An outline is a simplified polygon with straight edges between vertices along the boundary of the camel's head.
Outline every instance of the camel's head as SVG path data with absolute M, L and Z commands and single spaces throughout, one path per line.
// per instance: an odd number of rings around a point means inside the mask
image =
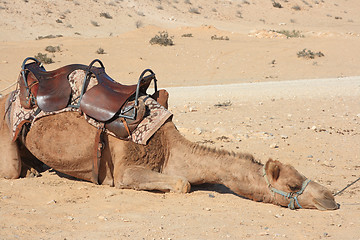
M 264 166 L 263 171 L 265 180 L 266 180 L 270 190 L 274 196 L 276 203 L 277 203 L 283 206 L 288 206 L 293 209 L 298 208 L 302 208 L 324 210 L 334 210 L 338 208 L 338 206 L 332 194 L 328 189 L 321 185 L 308 179 L 297 171 L 294 167 L 269 159 Z

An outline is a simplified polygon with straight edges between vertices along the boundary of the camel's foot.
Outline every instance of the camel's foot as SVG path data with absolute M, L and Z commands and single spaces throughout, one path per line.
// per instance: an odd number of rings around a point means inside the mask
M 23 165 L 21 172 L 20 177 L 29 177 L 31 178 L 36 177 L 40 177 L 41 175 L 37 170 L 31 167 L 24 167 Z
M 115 185 L 118 188 L 129 188 L 139 190 L 154 190 L 163 192 L 186 193 L 190 191 L 191 186 L 189 182 L 185 178 L 177 176 L 173 176 L 164 174 L 147 169 L 143 167 L 137 166 L 132 166 L 125 169 L 121 179 L 117 179 Z

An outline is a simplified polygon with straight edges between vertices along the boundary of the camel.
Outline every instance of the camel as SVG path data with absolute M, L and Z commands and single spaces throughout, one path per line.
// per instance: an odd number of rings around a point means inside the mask
M 193 185 L 208 183 L 225 185 L 238 196 L 259 202 L 269 203 L 286 207 L 311 209 L 328 210 L 336 210 L 338 206 L 331 192 L 323 186 L 313 181 L 309 181 L 292 166 L 270 159 L 264 165 L 256 160 L 252 155 L 244 153 L 237 153 L 205 147 L 189 141 L 181 135 L 170 118 L 152 137 L 146 146 L 118 139 L 110 135 L 105 136 L 105 145 L 100 163 L 99 176 L 99 183 L 122 189 L 130 189 L 182 193 L 188 193 Z M 40 161 L 60 172 L 90 182 L 92 178 L 92 164 L 94 140 L 97 129 L 89 125 L 79 113 L 73 112 L 66 112 L 38 119 L 24 140 L 19 139 L 15 142 L 11 141 L 10 133 L 5 121 L 1 121 L 0 132 L 0 178 L 15 179 L 20 177 L 22 169 L 35 160 Z M 0 119 L 4 120 L 6 96 L 1 101 Z

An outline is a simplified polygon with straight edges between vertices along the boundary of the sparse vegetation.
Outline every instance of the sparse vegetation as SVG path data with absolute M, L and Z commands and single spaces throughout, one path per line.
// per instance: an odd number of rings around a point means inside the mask
M 279 8 L 283 8 L 281 4 L 277 2 L 273 1 L 272 5 L 274 6 L 272 7 Z
M 188 34 L 184 34 L 180 37 L 193 37 L 192 33 L 186 33 Z
M 200 14 L 199 10 L 196 8 L 191 8 L 190 7 L 189 12 L 195 14 Z
M 47 56 L 47 54 L 39 53 L 38 54 L 34 56 L 37 60 L 41 62 L 41 63 L 48 64 L 54 63 L 53 59 Z
M 212 37 L 211 35 L 211 40 L 230 40 L 228 36 L 222 36 L 218 37 L 217 35 L 213 35 Z
M 70 13 L 72 12 L 68 9 L 64 11 L 61 15 L 65 15 Z
M 192 5 L 192 4 L 190 0 L 185 0 L 184 3 L 187 4 Z
M 162 31 L 164 32 L 159 32 L 159 35 L 156 35 L 148 42 L 152 45 L 157 44 L 163 46 L 170 46 L 174 45 L 173 40 L 173 36 L 169 36 L 167 32 L 168 31 Z
M 303 3 L 308 6 L 311 7 L 311 6 L 307 1 L 303 0 L 302 1 Z
M 103 17 L 107 19 L 112 19 L 113 17 L 108 13 L 102 12 L 101 14 L 100 12 L 100 17 Z
M 99 54 L 106 54 L 106 53 L 104 49 L 100 47 L 100 48 L 97 49 L 96 53 Z
M 242 18 L 242 14 L 240 10 L 237 10 L 236 15 L 236 17 L 241 18 Z
M 320 52 L 314 52 L 310 50 L 307 50 L 306 48 L 302 50 L 297 53 L 298 58 L 313 59 L 317 57 L 321 57 L 325 56 L 322 52 L 318 51 Z
M 145 15 L 143 12 L 139 11 L 138 10 L 137 15 L 144 17 Z
M 228 107 L 232 105 L 232 103 L 229 99 L 228 101 L 226 101 L 222 103 L 218 102 L 220 103 L 214 104 L 215 107 Z
M 91 24 L 96 27 L 97 27 L 101 26 L 95 21 L 91 20 Z
M 301 32 L 300 31 L 292 30 L 293 31 L 286 30 L 282 30 L 280 31 L 276 31 L 276 32 L 284 35 L 288 38 L 304 38 L 305 36 L 301 34 Z
M 47 46 L 45 49 L 45 51 L 52 53 L 59 52 L 60 50 L 60 46 Z
M 300 11 L 301 9 L 302 8 L 298 5 L 296 5 L 291 8 L 296 11 Z
M 163 10 L 164 9 L 163 6 L 159 5 L 156 7 L 158 10 Z
M 63 35 L 54 35 L 50 34 L 52 35 L 40 36 L 39 35 L 36 39 L 36 40 L 49 39 L 63 37 Z
M 143 22 L 141 20 L 137 20 L 139 21 L 136 21 L 135 26 L 136 24 L 136 28 L 141 28 L 143 26 Z

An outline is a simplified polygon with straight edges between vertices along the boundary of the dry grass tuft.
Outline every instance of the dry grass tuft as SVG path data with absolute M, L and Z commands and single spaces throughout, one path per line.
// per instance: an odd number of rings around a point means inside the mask
M 162 31 L 164 32 L 159 32 L 159 35 L 154 36 L 149 42 L 151 45 L 155 45 L 155 44 L 163 46 L 170 46 L 174 45 L 173 40 L 173 36 L 169 36 L 167 32 L 168 31 Z
M 38 54 L 34 56 L 37 60 L 44 64 L 49 64 L 54 63 L 53 59 L 52 58 L 47 56 L 47 54 L 44 54 L 39 52 Z
M 99 54 L 106 54 L 106 53 L 104 49 L 100 47 L 100 48 L 97 49 L 96 53 Z
M 45 51 L 52 53 L 59 52 L 60 50 L 60 46 L 47 46 L 45 49 Z
M 110 14 L 106 12 L 107 13 L 103 12 L 101 14 L 100 12 L 100 17 L 103 17 L 107 19 L 112 19 L 113 18 Z
M 317 57 L 322 57 L 326 56 L 321 52 L 320 51 L 318 52 L 314 52 L 310 50 L 307 50 L 306 48 L 302 50 L 297 53 L 298 58 L 313 59 Z
M 226 40 L 226 41 L 230 40 L 228 36 L 222 36 L 218 37 L 217 35 L 213 35 L 212 37 L 211 35 L 211 40 Z

